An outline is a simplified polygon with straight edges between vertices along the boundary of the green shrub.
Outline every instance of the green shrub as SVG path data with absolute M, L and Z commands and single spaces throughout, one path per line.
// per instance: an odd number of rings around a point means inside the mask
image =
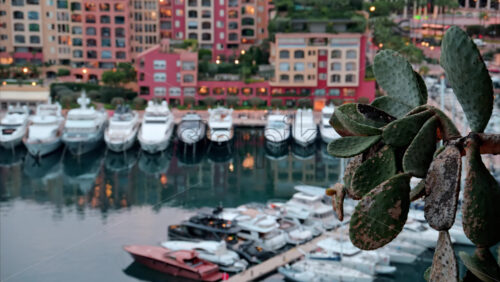
M 146 100 L 143 98 L 139 97 L 135 97 L 132 101 L 132 104 L 134 109 L 139 110 L 144 108 L 146 104 Z
M 61 68 L 57 70 L 57 76 L 60 77 L 69 76 L 71 72 L 70 71 L 69 69 Z
M 115 108 L 119 105 L 123 105 L 124 103 L 124 99 L 120 97 L 115 97 L 111 99 L 111 103 Z
M 297 106 L 300 108 L 308 108 L 312 107 L 312 101 L 310 99 L 306 98 L 302 98 L 297 101 Z
M 193 97 L 184 97 L 184 105 L 187 106 L 189 105 L 192 106 L 195 104 L 195 98 Z

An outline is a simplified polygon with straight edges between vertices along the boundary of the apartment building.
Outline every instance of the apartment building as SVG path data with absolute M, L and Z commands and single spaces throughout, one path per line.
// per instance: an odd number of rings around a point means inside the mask
M 363 34 L 353 33 L 336 34 L 322 33 L 282 33 L 275 35 L 275 41 L 271 45 L 270 63 L 275 66 L 275 77 L 270 81 L 271 91 L 273 95 L 287 96 L 292 95 L 307 96 L 311 95 L 317 98 L 324 97 L 325 99 L 340 98 L 344 100 L 356 100 L 360 95 L 373 99 L 374 93 L 373 89 L 374 85 L 373 81 L 365 81 L 365 59 L 366 38 Z
M 55 76 L 58 67 L 65 66 L 72 71 L 70 80 L 88 80 L 99 79 L 103 71 L 112 69 L 120 62 L 133 62 L 138 55 L 160 43 L 163 38 L 168 38 L 180 40 L 191 39 L 197 40 L 200 47 L 212 50 L 214 60 L 222 60 L 231 59 L 242 50 L 260 42 L 267 37 L 268 12 L 270 5 L 267 0 L 102 0 L 95 1 L 84 0 L 0 0 L 0 59 L 2 64 L 31 62 L 36 63 L 50 63 L 55 66 L 48 69 L 48 75 Z

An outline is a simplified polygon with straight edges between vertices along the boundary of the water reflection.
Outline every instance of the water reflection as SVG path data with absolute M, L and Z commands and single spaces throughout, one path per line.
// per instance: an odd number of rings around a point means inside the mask
M 191 208 L 222 205 L 233 206 L 249 202 L 264 202 L 271 198 L 287 198 L 293 194 L 293 186 L 299 183 L 307 183 L 312 185 L 327 186 L 337 181 L 339 173 L 339 163 L 337 159 L 325 156 L 320 142 L 308 148 L 296 149 L 292 143 L 276 151 L 266 149 L 263 129 L 236 129 L 232 146 L 199 146 L 195 154 L 193 150 L 184 151 L 182 146 L 175 142 L 162 154 L 151 155 L 142 152 L 136 147 L 122 154 L 106 151 L 104 147 L 79 157 L 68 154 L 61 150 L 41 159 L 25 156 L 20 148 L 14 156 L 8 152 L 0 154 L 0 190 L 3 201 L 8 201 L 17 198 L 39 198 L 52 203 L 59 207 L 63 204 L 67 207 L 76 207 L 76 211 L 82 214 L 86 208 L 100 210 L 103 214 L 133 206 L 152 206 L 155 211 L 166 205 Z

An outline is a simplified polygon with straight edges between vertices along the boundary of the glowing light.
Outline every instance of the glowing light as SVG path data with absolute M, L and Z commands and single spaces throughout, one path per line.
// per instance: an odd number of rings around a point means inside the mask
M 234 171 L 234 166 L 231 162 L 229 165 L 229 171 L 232 172 Z
M 28 73 L 29 69 L 26 67 L 25 67 L 22 69 L 23 73 Z
M 243 55 L 247 52 L 245 50 L 241 50 L 241 54 Z
M 430 50 L 434 50 L 434 46 L 430 46 Z
M 248 152 L 242 164 L 243 168 L 248 169 L 253 169 L 254 167 L 254 162 L 255 164 L 254 157 L 249 153 Z
M 378 47 L 381 48 L 385 45 L 383 43 L 379 43 Z
M 87 69 L 84 68 L 82 71 L 83 74 L 86 74 L 88 72 Z
M 166 175 L 164 174 L 162 174 L 160 178 L 160 182 L 162 185 L 166 185 L 168 183 L 168 179 Z
M 218 58 L 216 61 L 216 64 L 220 64 L 220 60 Z
M 239 60 L 237 58 L 234 62 L 235 64 L 239 64 Z
M 3 80 L 2 85 L 7 85 L 7 83 L 8 82 L 4 81 Z
M 374 12 L 376 9 L 376 7 L 374 6 L 370 6 L 369 10 L 370 12 Z
M 37 84 L 37 83 L 33 81 L 31 84 L 32 86 L 36 86 Z

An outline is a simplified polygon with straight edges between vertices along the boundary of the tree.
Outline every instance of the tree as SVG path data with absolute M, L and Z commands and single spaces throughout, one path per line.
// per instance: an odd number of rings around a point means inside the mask
M 215 104 L 216 100 L 215 98 L 211 97 L 206 97 L 201 100 L 203 104 L 209 107 L 213 106 Z
M 140 97 L 135 97 L 137 98 L 134 98 L 132 102 L 134 109 L 138 110 L 143 109 L 146 103 L 146 101 L 145 99 Z
M 116 87 L 120 85 L 125 79 L 125 73 L 121 71 L 104 71 L 102 75 L 102 82 L 107 85 L 114 87 Z
M 195 103 L 195 98 L 193 97 L 184 97 L 184 106 L 193 106 Z
M 115 97 L 111 99 L 111 104 L 115 107 L 117 107 L 119 105 L 123 105 L 124 103 L 124 99 L 120 97 Z
M 308 98 L 302 98 L 297 101 L 297 106 L 300 108 L 308 108 L 312 107 L 312 101 Z
M 70 74 L 70 70 L 63 68 L 59 68 L 57 71 L 57 76 L 62 77 L 71 75 Z
M 120 62 L 122 63 L 118 63 L 116 72 L 123 72 L 123 77 L 124 75 L 122 82 L 125 83 L 136 81 L 137 75 L 136 71 L 133 65 L 133 64 L 126 62 Z
M 248 100 L 249 103 L 254 109 L 261 105 L 265 102 L 263 99 L 257 97 L 253 97 Z
M 337 108 L 332 117 L 332 126 L 342 137 L 328 144 L 328 152 L 333 156 L 352 159 L 344 173 L 345 185 L 339 183 L 326 191 L 332 198 L 332 205 L 341 221 L 343 217 L 343 202 L 346 195 L 359 201 L 350 219 L 349 236 L 352 243 L 362 250 L 373 250 L 382 247 L 392 241 L 401 231 L 406 223 L 411 202 L 421 198 L 425 200 L 424 214 L 429 226 L 440 232 L 432 265 L 427 271 L 428 281 L 459 281 L 458 264 L 448 230 L 454 225 L 459 202 L 461 187 L 462 157 L 465 157 L 466 171 L 462 204 L 462 222 L 464 234 L 477 246 L 473 256 L 461 251 L 459 256 L 468 270 L 467 281 L 491 281 L 500 279 L 500 267 L 488 249 L 500 243 L 500 205 L 500 185 L 482 161 L 482 154 L 500 154 L 500 134 L 483 133 L 492 116 L 493 102 L 493 86 L 486 66 L 482 60 L 466 60 L 463 53 L 473 58 L 480 58 L 480 52 L 464 31 L 452 25 L 442 39 L 440 63 L 457 99 L 461 105 L 471 130 L 466 136 L 462 136 L 452 120 L 443 111 L 427 104 L 427 94 L 425 88 L 420 87 L 421 81 L 407 60 L 400 54 L 391 50 L 384 50 L 375 56 L 374 65 L 375 77 L 388 96 L 378 98 L 370 105 L 346 104 Z M 410 188 L 410 180 L 414 176 L 422 179 L 414 189 Z M 464 77 L 475 78 L 464 81 Z M 437 149 L 438 143 L 443 145 Z
M 226 102 L 229 107 L 234 107 L 238 105 L 240 99 L 237 97 L 233 96 L 229 96 L 226 98 Z
M 277 108 L 282 106 L 283 104 L 283 103 L 282 99 L 278 98 L 272 98 L 270 102 L 270 103 L 273 108 Z

